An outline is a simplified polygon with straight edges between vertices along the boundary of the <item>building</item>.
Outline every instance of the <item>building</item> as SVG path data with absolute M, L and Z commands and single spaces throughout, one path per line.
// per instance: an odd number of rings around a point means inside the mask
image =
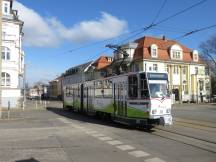
M 113 59 L 111 56 L 100 56 L 97 60 L 93 62 L 91 66 L 89 67 L 87 75 L 88 75 L 88 80 L 98 79 L 103 77 L 107 77 L 111 75 L 112 75 L 112 68 L 111 66 Z
M 50 100 L 51 99 L 62 99 L 62 82 L 63 76 L 61 76 L 49 82 L 49 89 L 48 91 L 50 92 L 48 92 Z
M 163 36 L 162 38 L 157 38 L 145 36 L 145 37 L 139 39 L 132 43 L 122 45 L 122 49 L 125 49 L 128 53 L 126 61 L 122 60 L 124 59 L 122 52 L 114 53 L 114 61 L 113 59 L 114 70 L 120 63 L 125 66 L 122 69 L 126 72 L 132 71 L 133 72 L 141 71 L 152 72 L 150 71 L 159 72 L 167 72 L 169 77 L 169 85 L 168 89 L 174 94 L 176 101 L 185 102 L 189 101 L 192 102 L 199 102 L 208 101 L 210 96 L 210 78 L 206 71 L 204 62 L 199 58 L 199 54 L 197 50 L 192 50 L 176 41 L 167 39 Z
M 37 83 L 34 87 L 28 89 L 27 93 L 27 97 L 30 99 L 44 99 L 48 98 L 48 89 L 49 85 L 48 84 L 40 83 L 41 82 Z
M 63 85 L 71 84 L 76 83 L 80 83 L 87 80 L 90 80 L 91 74 L 87 74 L 89 69 L 92 65 L 94 61 L 90 61 L 90 62 L 85 63 L 71 68 L 67 70 L 66 71 L 63 75 L 64 79 L 63 80 Z
M 1 73 L 2 79 L 2 107 L 7 107 L 7 106 L 9 102 L 11 107 L 19 107 L 22 102 L 23 96 L 23 88 L 24 82 L 23 84 L 24 72 L 24 53 L 22 49 L 22 42 L 23 34 L 22 30 L 23 26 L 24 23 L 20 20 L 19 21 L 18 11 L 12 9 L 13 5 L 13 0 L 3 0 L 2 7 L 2 15 L 3 13 L 2 22 L 2 75 Z
M 108 76 L 112 74 L 111 72 L 112 68 L 110 67 L 112 62 L 113 58 L 109 56 L 100 56 L 96 61 L 92 61 L 76 66 L 69 69 L 64 73 L 62 81 L 62 86 L 75 83 L 80 83 L 86 81 L 102 78 Z

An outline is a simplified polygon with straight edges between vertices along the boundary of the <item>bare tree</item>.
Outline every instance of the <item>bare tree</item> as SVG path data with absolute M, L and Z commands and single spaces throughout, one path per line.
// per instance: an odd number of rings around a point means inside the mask
M 215 34 L 206 41 L 201 43 L 200 47 L 201 51 L 201 56 L 203 61 L 204 60 L 206 62 L 209 72 L 210 70 L 209 74 L 211 75 L 211 80 L 212 94 L 216 94 L 216 34 Z
M 206 41 L 202 43 L 201 42 L 200 48 L 202 53 L 201 53 L 203 58 L 205 58 L 205 59 L 210 61 L 214 63 L 216 67 L 216 34 L 214 35 L 209 39 Z

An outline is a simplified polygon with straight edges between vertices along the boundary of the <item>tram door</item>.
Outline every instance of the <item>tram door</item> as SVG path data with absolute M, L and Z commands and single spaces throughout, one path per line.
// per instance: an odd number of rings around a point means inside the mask
M 93 94 L 94 90 L 93 92 L 94 89 L 91 87 L 86 87 L 86 104 L 85 102 L 86 106 L 86 111 L 89 112 L 93 112 Z
M 127 109 L 126 94 L 126 88 L 124 83 L 115 83 L 114 86 L 114 114 L 120 116 L 127 116 Z

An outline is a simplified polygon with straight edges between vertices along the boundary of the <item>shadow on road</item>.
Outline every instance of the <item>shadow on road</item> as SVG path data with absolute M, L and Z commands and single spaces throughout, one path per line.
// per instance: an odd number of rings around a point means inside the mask
M 27 159 L 15 161 L 16 162 L 39 162 L 39 161 L 33 158 L 29 158 L 31 159 Z
M 129 125 L 118 123 L 113 121 L 109 118 L 104 118 L 93 115 L 92 116 L 84 114 L 79 113 L 71 110 L 62 109 L 62 108 L 51 107 L 47 107 L 47 110 L 57 114 L 65 117 L 71 119 L 76 120 L 80 122 L 85 123 L 85 122 L 90 123 L 102 125 L 109 126 L 122 129 L 134 130 L 138 130 L 148 132 L 152 132 L 152 131 L 143 127 L 136 127 Z

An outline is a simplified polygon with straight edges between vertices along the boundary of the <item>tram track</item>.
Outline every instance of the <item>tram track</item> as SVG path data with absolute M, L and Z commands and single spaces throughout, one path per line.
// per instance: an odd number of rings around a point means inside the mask
M 196 137 L 182 133 L 165 129 L 165 128 L 156 127 L 152 129 L 153 132 L 151 134 L 162 137 L 163 138 L 169 139 L 174 141 L 184 143 L 184 144 L 192 146 L 206 151 L 216 153 L 216 142 L 214 141 L 204 139 L 197 137 Z
M 185 124 L 189 124 L 194 126 L 198 126 L 207 128 L 211 128 L 216 130 L 216 124 L 215 122 L 211 122 L 201 121 L 188 119 L 180 118 L 175 117 L 174 120 L 174 122 L 179 124 L 180 123 Z

